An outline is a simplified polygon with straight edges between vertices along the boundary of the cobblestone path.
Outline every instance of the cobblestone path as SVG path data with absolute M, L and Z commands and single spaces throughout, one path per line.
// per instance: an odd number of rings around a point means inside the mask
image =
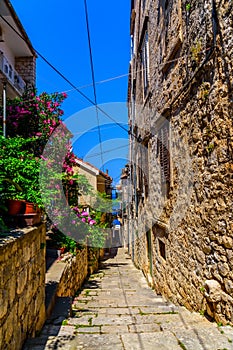
M 208 321 L 198 313 L 191 313 L 182 307 L 178 307 L 164 300 L 161 296 L 157 296 L 153 290 L 149 288 L 143 274 L 135 268 L 125 250 L 120 247 L 116 256 L 104 262 L 98 272 L 90 276 L 80 292 L 73 301 L 71 316 L 62 321 L 61 317 L 47 321 L 39 337 L 27 341 L 24 350 L 60 349 L 65 350 L 87 349 L 104 350 L 219 350 L 233 350 L 233 330 L 230 326 L 220 327 Z

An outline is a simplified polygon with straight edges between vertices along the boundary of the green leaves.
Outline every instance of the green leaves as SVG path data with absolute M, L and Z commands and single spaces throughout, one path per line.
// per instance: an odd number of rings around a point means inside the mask
M 0 137 L 0 185 L 1 183 L 0 194 L 1 198 L 5 199 L 9 198 L 14 199 L 25 199 L 41 206 L 41 199 L 39 191 L 39 178 L 40 162 L 38 158 L 33 155 L 32 150 L 34 139 L 24 139 L 20 137 L 10 138 L 6 138 Z

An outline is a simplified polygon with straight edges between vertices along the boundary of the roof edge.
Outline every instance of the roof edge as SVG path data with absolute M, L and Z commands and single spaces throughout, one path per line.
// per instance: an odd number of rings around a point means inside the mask
M 19 18 L 10 1 L 11 0 L 4 0 L 6 5 L 8 8 L 11 14 L 11 15 L 19 29 L 22 33 L 23 38 L 24 36 L 25 42 L 26 42 L 34 57 L 37 57 L 36 51 L 35 50 L 24 28 Z

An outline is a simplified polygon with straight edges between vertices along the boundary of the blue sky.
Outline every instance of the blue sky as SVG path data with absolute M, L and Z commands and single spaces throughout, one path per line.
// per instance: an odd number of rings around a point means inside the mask
M 81 88 L 92 83 L 84 6 L 84 0 L 73 0 L 65 2 L 60 0 L 41 0 L 36 2 L 32 1 L 10 0 L 24 27 L 34 47 L 44 56 L 74 84 L 82 90 L 90 99 L 94 100 L 93 90 L 92 86 Z M 115 2 L 107 0 L 87 0 L 91 40 L 96 82 L 127 74 L 130 56 L 130 37 L 129 33 L 130 1 L 122 0 Z M 63 106 L 66 120 L 72 119 L 72 124 L 79 135 L 75 140 L 74 149 L 78 156 L 101 168 L 99 137 L 95 109 L 82 97 L 75 91 L 68 91 L 73 89 L 45 63 L 38 57 L 37 62 L 37 84 L 38 92 L 60 92 L 67 91 L 68 97 Z M 107 169 L 116 182 L 119 180 L 120 170 L 127 161 L 127 137 L 127 111 L 126 107 L 127 93 L 127 76 L 104 83 L 99 83 L 96 87 L 98 104 L 112 116 L 122 127 L 117 126 L 99 111 L 100 126 L 104 163 L 103 171 Z M 119 150 L 110 156 L 108 156 L 113 149 Z

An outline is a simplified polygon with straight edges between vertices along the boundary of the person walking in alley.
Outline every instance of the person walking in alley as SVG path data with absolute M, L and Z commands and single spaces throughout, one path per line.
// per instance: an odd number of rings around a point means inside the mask
M 121 223 L 116 216 L 115 216 L 112 222 L 112 245 L 114 246 L 121 247 L 122 245 L 121 228 Z

